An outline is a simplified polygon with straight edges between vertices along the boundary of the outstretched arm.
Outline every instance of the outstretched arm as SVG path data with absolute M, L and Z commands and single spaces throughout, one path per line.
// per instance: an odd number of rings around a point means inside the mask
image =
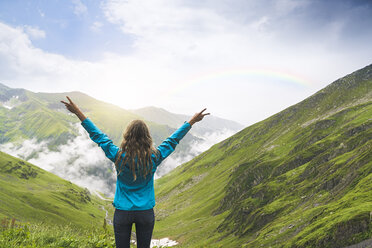
M 69 102 L 70 103 L 64 102 L 66 101 L 61 101 L 71 113 L 73 113 L 81 120 L 79 121 L 83 121 L 87 118 L 86 117 L 74 102 L 72 102 L 72 100 L 67 96 L 66 96 Z
M 69 103 L 62 101 L 61 101 L 66 107 L 69 111 L 73 113 L 80 119 L 82 123 L 81 122 L 82 125 L 89 134 L 90 138 L 101 147 L 107 157 L 113 162 L 115 162 L 115 158 L 119 148 L 113 144 L 112 140 L 97 127 L 94 124 L 90 119 L 86 117 L 74 102 L 67 96 Z
M 189 122 L 186 122 L 177 130 L 169 137 L 160 144 L 157 148 L 159 152 L 160 157 L 159 155 L 156 166 L 157 165 L 158 165 L 175 150 L 176 146 L 178 145 L 180 141 L 187 133 L 191 128 L 191 126 L 197 122 L 201 121 L 204 117 L 205 116 L 211 114 L 209 113 L 203 114 L 203 113 L 206 109 L 206 108 L 201 111 L 201 112 L 197 113 L 191 118 Z

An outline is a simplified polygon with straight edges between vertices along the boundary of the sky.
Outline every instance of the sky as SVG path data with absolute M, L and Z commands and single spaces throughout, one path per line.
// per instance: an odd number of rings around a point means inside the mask
M 36 92 L 57 92 L 80 91 L 99 99 L 127 109 L 156 106 L 175 113 L 192 114 L 206 107 L 213 115 L 237 121 L 245 125 L 250 125 L 304 99 L 337 79 L 372 63 L 372 1 L 319 0 L 102 0 L 0 0 L 0 82 L 12 88 L 23 88 Z

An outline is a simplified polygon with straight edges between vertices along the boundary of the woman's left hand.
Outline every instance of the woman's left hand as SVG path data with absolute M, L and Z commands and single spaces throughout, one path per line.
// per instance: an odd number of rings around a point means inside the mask
M 66 96 L 69 102 L 70 103 L 64 102 L 66 101 L 61 101 L 61 103 L 63 103 L 70 112 L 75 114 L 81 121 L 83 121 L 87 118 L 86 117 L 81 111 L 75 103 L 67 96 Z
M 66 96 L 69 102 L 70 103 L 64 102 L 66 101 L 61 101 L 71 113 L 77 114 L 80 111 L 77 105 L 67 96 Z

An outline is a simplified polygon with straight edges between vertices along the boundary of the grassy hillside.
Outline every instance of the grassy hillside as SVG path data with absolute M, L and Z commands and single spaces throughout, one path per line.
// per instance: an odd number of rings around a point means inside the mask
M 49 225 L 70 225 L 85 229 L 101 226 L 105 217 L 105 211 L 101 209 L 103 205 L 107 208 L 108 203 L 90 194 L 88 190 L 79 187 L 48 172 L 43 170 L 38 167 L 4 153 L 0 151 L 0 219 L 7 218 L 14 218 L 19 222 L 25 223 L 26 222 L 37 223 L 42 222 Z
M 15 107 L 8 109 L 0 105 L 0 143 L 13 142 L 22 139 L 28 139 L 35 138 L 38 140 L 47 139 L 51 139 L 51 146 L 66 142 L 70 138 L 77 135 L 71 127 L 69 123 L 76 122 L 73 117 L 57 111 L 47 108 L 46 103 L 35 97 L 33 93 L 22 89 L 12 89 L 2 85 L 0 85 L 0 99 L 6 100 L 13 96 L 17 96 L 14 101 Z
M 157 221 L 154 236 L 168 236 L 182 243 L 181 247 L 343 247 L 370 238 L 372 234 L 372 224 L 371 220 L 372 202 L 372 64 L 343 78 L 336 81 L 305 100 L 265 120 L 246 128 L 160 179 L 156 181 L 157 203 Z

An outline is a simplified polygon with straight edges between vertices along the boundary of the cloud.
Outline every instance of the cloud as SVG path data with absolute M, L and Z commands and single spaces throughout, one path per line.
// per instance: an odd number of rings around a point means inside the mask
M 48 141 L 46 140 L 39 142 L 35 139 L 22 141 L 17 143 L 12 143 L 0 144 L 0 150 L 11 155 L 25 160 L 43 169 L 53 173 L 82 187 L 85 187 L 91 190 L 102 192 L 108 196 L 113 197 L 116 180 L 116 172 L 113 163 L 107 159 L 103 151 L 91 140 L 86 132 L 79 123 L 72 127 L 78 130 L 79 134 L 78 136 L 59 146 L 52 150 L 48 149 Z M 233 135 L 236 132 L 226 129 L 216 132 L 206 133 L 201 137 L 201 141 L 194 142 L 188 151 L 182 155 L 172 154 L 159 166 L 155 175 L 155 179 L 162 177 L 180 165 L 193 159 L 194 157 L 207 150 L 213 145 Z
M 211 9 L 203 8 L 194 8 L 178 4 L 179 2 L 158 0 L 154 1 L 143 1 L 108 1 L 104 8 L 107 19 L 113 23 L 118 24 L 121 28 L 123 32 L 131 34 L 137 37 L 135 47 L 140 55 L 160 59 L 169 66 L 174 63 L 178 64 L 183 63 L 183 69 L 194 69 L 202 64 L 204 68 L 207 64 L 199 63 L 207 60 L 213 64 L 222 57 L 226 59 L 231 58 L 231 47 L 228 49 L 218 49 L 235 42 L 239 42 L 240 35 L 235 35 L 241 27 L 236 25 L 228 19 L 220 16 Z M 189 63 L 184 63 L 193 60 L 197 64 Z
M 108 0 L 104 8 L 107 19 L 120 27 L 123 32 L 136 37 L 134 46 L 137 54 L 147 61 L 158 61 L 171 71 L 176 71 L 183 79 L 178 79 L 174 84 L 185 81 L 191 81 L 200 74 L 216 74 L 236 68 L 267 68 L 278 73 L 286 72 L 295 74 L 307 81 L 311 88 L 304 88 L 298 91 L 282 85 L 278 79 L 244 77 L 241 83 L 235 83 L 236 79 L 233 77 L 222 80 L 217 79 L 214 84 L 202 81 L 193 87 L 185 88 L 182 93 L 192 95 L 196 102 L 212 102 L 218 111 L 224 107 L 210 97 L 194 94 L 203 90 L 208 91 L 208 87 L 199 86 L 203 84 L 213 87 L 215 99 L 227 98 L 228 107 L 250 105 L 260 106 L 260 111 L 267 117 L 272 109 L 271 114 L 293 104 L 347 73 L 364 66 L 370 63 L 370 58 L 362 54 L 369 45 L 365 41 L 363 50 L 356 46 L 350 50 L 343 48 L 334 52 L 334 46 L 343 43 L 346 24 L 338 25 L 343 22 L 353 22 L 354 18 L 346 18 L 350 10 L 341 8 L 332 18 L 326 19 L 319 18 L 319 10 L 328 6 L 318 6 L 312 1 L 295 1 L 291 0 L 273 1 L 236 1 L 229 6 L 226 1 L 205 1 L 194 5 L 187 1 L 168 1 L 164 0 L 144 1 L 128 1 Z M 263 95 L 250 98 L 243 95 L 253 91 L 263 92 Z M 224 94 L 230 86 L 239 89 L 241 93 Z M 177 100 L 167 99 L 170 105 L 182 109 Z M 259 119 L 258 108 L 250 110 L 250 115 Z M 272 89 L 282 88 L 281 95 L 271 94 Z M 245 120 L 238 120 L 247 124 L 248 116 Z M 317 22 L 314 26 L 313 17 Z M 265 90 L 271 97 L 266 96 Z M 248 115 L 246 110 L 244 116 Z
M 235 131 L 227 129 L 222 129 L 224 130 L 218 130 L 220 131 L 206 133 L 201 137 L 199 137 L 203 140 L 198 142 L 197 141 L 192 144 L 190 152 L 192 155 L 196 156 L 212 147 L 213 145 L 218 143 L 230 137 L 236 133 Z
M 34 27 L 26 25 L 24 27 L 25 33 L 26 33 L 33 39 L 42 39 L 46 37 L 45 31 L 41 30 L 39 27 Z
M 75 61 L 70 61 L 60 55 L 53 54 L 44 52 L 40 49 L 34 47 L 27 33 L 26 33 L 20 28 L 14 28 L 0 22 L 0 71 L 2 75 L 2 80 L 8 80 L 24 82 L 28 78 L 31 84 L 33 82 L 44 82 L 53 78 L 57 78 L 66 73 L 71 76 L 71 67 L 74 66 Z
M 256 30 L 260 31 L 264 31 L 266 27 L 269 23 L 269 18 L 267 16 L 263 16 L 258 19 L 258 20 L 251 23 L 251 27 Z
M 291 0 L 271 1 L 236 1 L 229 6 L 223 1 L 207 1 L 197 4 L 191 4 L 187 1 L 169 1 L 163 0 L 145 1 L 141 0 L 127 1 L 109 0 L 104 7 L 105 15 L 110 22 L 118 25 L 124 33 L 133 35 L 137 38 L 135 45 L 137 52 L 152 58 L 162 58 L 169 68 L 182 68 L 184 73 L 196 73 L 214 68 L 242 66 L 247 67 L 258 67 L 270 64 L 279 71 L 285 68 L 296 71 L 310 79 L 311 83 L 322 85 L 328 81 L 324 79 L 334 80 L 334 73 L 324 69 L 328 62 L 325 58 L 332 60 L 337 64 L 337 56 L 326 50 L 334 44 L 335 40 L 328 37 L 341 32 L 331 24 L 343 20 L 345 10 L 340 11 L 340 15 L 328 20 L 323 20 L 315 26 L 310 26 L 313 21 L 307 14 L 318 15 L 313 8 L 325 6 L 312 6 L 310 1 L 295 1 Z M 317 73 L 309 73 L 308 68 L 313 68 Z
M 111 196 L 113 196 L 116 178 L 114 170 L 113 165 L 105 156 L 103 152 L 97 145 L 92 142 L 83 128 L 79 125 L 75 126 L 79 131 L 79 135 L 65 144 L 59 146 L 54 150 L 48 149 L 48 141 L 37 142 L 37 139 L 25 140 L 21 144 L 12 143 L 0 144 L 0 150 L 16 157 L 24 159 L 33 164 L 38 166 L 43 169 L 53 173 L 80 186 L 93 190 L 99 191 Z
M 35 138 L 32 140 L 26 140 L 24 141 L 20 144 L 15 143 L 11 143 L 1 144 L 0 147 L 1 151 L 8 153 L 12 155 L 20 158 L 26 160 L 36 153 L 38 153 L 42 152 L 46 149 L 47 145 L 47 141 L 37 142 Z M 52 167 L 45 167 L 46 171 Z
M 278 1 L 274 1 L 274 6 L 273 4 L 276 13 L 281 16 L 285 16 L 299 9 L 306 7 L 310 4 L 311 1 L 307 0 L 276 0 Z
M 155 105 L 177 113 L 193 114 L 203 103 L 215 115 L 238 121 L 245 124 L 251 124 L 301 100 L 338 78 L 371 63 L 372 51 L 369 47 L 369 39 L 372 35 L 368 28 L 369 19 L 362 21 L 356 16 L 367 16 L 368 9 L 334 3 L 329 7 L 321 1 L 294 1 L 290 0 L 274 1 L 270 0 L 260 1 L 175 1 L 161 0 L 147 1 L 139 0 L 131 1 L 108 0 L 102 3 L 102 8 L 108 23 L 103 21 L 94 23 L 87 28 L 98 31 L 103 23 L 117 27 L 127 36 L 131 36 L 130 51 L 122 54 L 104 53 L 100 60 L 86 61 L 73 59 L 36 48 L 33 44 L 32 37 L 25 30 L 0 23 L 0 81 L 12 87 L 23 87 L 35 91 L 65 91 L 78 90 L 127 109 Z M 274 77 L 228 74 L 232 71 L 254 71 L 260 70 L 275 74 L 291 74 L 295 79 L 283 83 L 282 79 Z M 309 82 L 309 87 L 296 87 L 296 79 Z M 359 27 L 364 27 L 364 31 L 352 35 L 344 36 Z M 213 94 L 206 94 L 213 90 Z M 335 11 L 329 11 L 334 7 Z
M 71 1 L 74 6 L 74 14 L 78 16 L 82 15 L 83 14 L 87 13 L 87 6 L 83 4 L 81 0 L 71 0 Z
M 213 145 L 218 143 L 231 136 L 237 132 L 227 129 L 226 129 L 215 132 L 206 133 L 202 136 L 198 138 L 202 139 L 200 141 L 196 141 L 191 145 L 190 150 L 189 149 L 185 155 L 179 156 L 172 155 L 164 160 L 158 168 L 155 175 L 155 179 L 159 178 L 167 174 L 177 167 L 189 161 L 198 155 L 212 147 Z
M 95 32 L 100 32 L 102 27 L 103 27 L 103 23 L 97 21 L 95 22 L 91 25 L 90 29 Z
M 167 174 L 177 167 L 189 161 L 193 158 L 191 155 L 186 156 L 182 156 L 176 157 L 171 155 L 171 156 L 165 159 L 160 165 L 157 169 L 157 170 L 154 177 L 157 179 Z
M 40 17 L 44 18 L 45 17 L 45 13 L 40 9 L 38 9 L 38 11 L 40 15 Z
M 60 55 L 46 52 L 33 46 L 29 36 L 22 29 L 16 28 L 0 23 L 0 80 L 4 83 L 11 87 L 21 87 L 27 85 L 27 89 L 35 91 L 51 91 L 55 92 L 79 90 L 94 96 L 99 96 L 100 99 L 107 99 L 109 102 L 123 106 L 123 94 L 126 92 L 125 102 L 127 103 L 126 108 L 134 108 L 145 105 L 154 105 L 154 96 L 160 95 L 167 86 L 169 81 L 174 81 L 178 72 L 171 72 L 160 63 L 156 63 L 153 61 L 145 61 L 140 57 L 132 56 L 130 57 L 120 56 L 113 54 L 106 54 L 102 60 L 95 62 L 72 60 Z M 106 88 L 112 90 L 102 91 L 103 81 Z M 142 94 L 127 94 L 131 92 L 142 92 Z M 53 82 L 53 90 L 51 90 L 51 82 Z

